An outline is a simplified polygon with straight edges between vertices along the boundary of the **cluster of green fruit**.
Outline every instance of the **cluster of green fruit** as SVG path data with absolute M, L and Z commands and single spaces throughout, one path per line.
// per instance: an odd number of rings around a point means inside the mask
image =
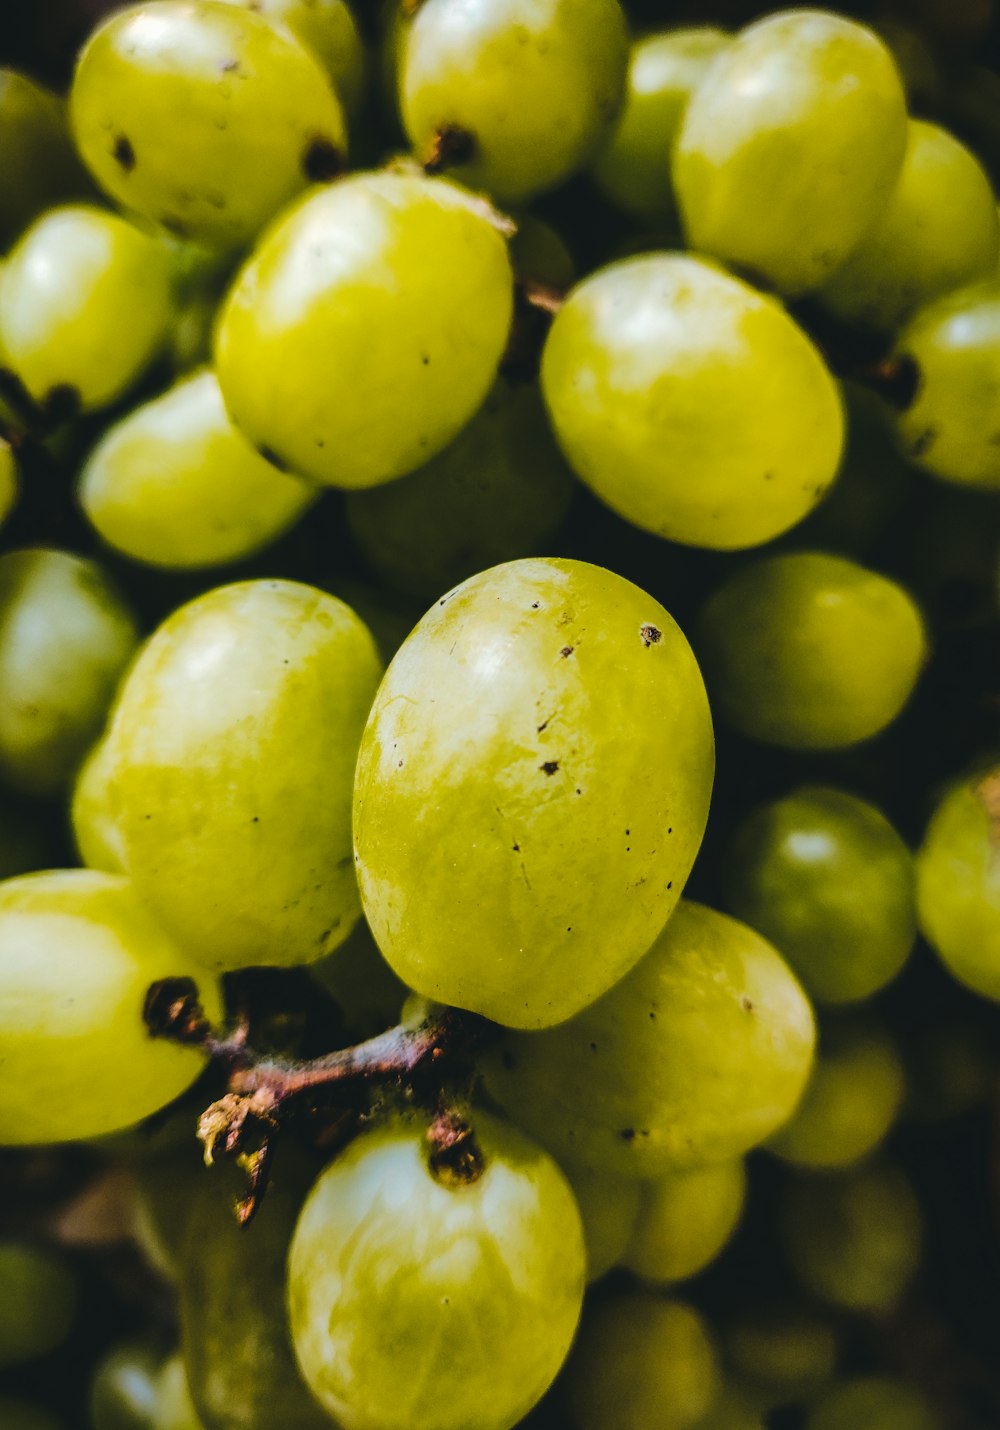
M 991 673 L 972 669 L 944 738 L 926 699 L 995 625 L 1000 476 L 1000 226 L 991 180 L 971 149 L 907 98 L 934 60 L 915 33 L 816 10 L 788 10 L 736 29 L 666 29 L 635 39 L 618 0 L 415 0 L 354 18 L 342 0 L 146 0 L 107 17 L 79 53 L 67 106 L 18 72 L 0 73 L 0 528 L 0 1143 L 12 1210 L 0 1209 L 0 1366 L 16 1368 L 0 1413 L 5 1430 L 51 1430 L 60 1422 L 23 1392 L 79 1321 L 76 1280 L 29 1214 L 31 1149 L 84 1145 L 91 1179 L 125 1166 L 130 1233 L 172 1296 L 147 1337 L 108 1347 L 90 1381 L 88 1430 L 506 1430 L 522 1423 L 590 1430 L 936 1430 L 948 1411 L 890 1356 L 857 1350 L 858 1327 L 887 1322 L 922 1264 L 922 1210 L 909 1176 L 883 1149 L 901 1119 L 953 1118 L 989 1094 L 1000 989 L 1000 766 L 967 714 Z M 690 1280 L 716 1260 L 776 1177 L 781 1271 L 725 1316 Z M 956 621 L 939 598 L 956 576 L 980 585 Z M 574 213 L 586 232 L 573 256 L 558 230 Z M 70 472 L 79 510 L 52 497 Z M 69 796 L 74 854 L 57 831 Z

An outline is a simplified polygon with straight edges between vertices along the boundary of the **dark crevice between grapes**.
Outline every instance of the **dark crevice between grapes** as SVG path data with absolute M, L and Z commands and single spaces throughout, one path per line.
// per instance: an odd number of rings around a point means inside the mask
M 291 1126 L 316 1149 L 331 1154 L 341 1149 L 391 1100 L 428 1112 L 428 1163 L 436 1178 L 451 1187 L 475 1182 L 485 1169 L 482 1153 L 465 1110 L 473 1081 L 475 1054 L 498 1034 L 497 1026 L 476 1015 L 452 1008 L 436 1009 L 419 1021 L 402 1023 L 366 1041 L 313 1058 L 295 1059 L 259 1049 L 250 1039 L 256 1027 L 255 1005 L 274 1003 L 275 987 L 296 974 L 274 969 L 245 970 L 229 981 L 235 989 L 235 1014 L 228 1032 L 215 1028 L 204 1014 L 194 980 L 172 977 L 150 986 L 142 1014 L 150 1034 L 202 1052 L 209 1060 L 221 1092 L 198 1117 L 198 1133 L 208 1165 L 218 1157 L 233 1157 L 247 1176 L 247 1190 L 234 1209 L 241 1225 L 250 1223 L 265 1192 L 276 1141 Z M 262 980 L 270 997 L 260 995 Z
M 424 172 L 429 175 L 437 175 L 455 166 L 467 163 L 474 157 L 476 146 L 475 137 L 471 132 L 457 125 L 445 124 L 437 129 L 422 161 Z
M 345 156 L 331 141 L 322 137 L 315 137 L 309 142 L 302 158 L 302 168 L 306 178 L 315 183 L 329 183 L 346 173 L 348 167 Z

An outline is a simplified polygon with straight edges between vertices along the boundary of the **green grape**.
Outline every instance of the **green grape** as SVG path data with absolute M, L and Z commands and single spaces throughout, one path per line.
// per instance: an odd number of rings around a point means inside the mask
M 164 1358 L 158 1347 L 145 1341 L 120 1342 L 98 1364 L 91 1384 L 89 1406 L 91 1430 L 152 1430 L 160 1393 L 159 1381 Z
M 152 1423 L 152 1430 L 209 1430 L 198 1416 L 190 1394 L 186 1369 L 181 1355 L 174 1355 L 164 1364 L 159 1381 L 157 1406 Z
M 884 1377 L 869 1376 L 833 1383 L 809 1409 L 805 1423 L 805 1430 L 879 1430 L 941 1430 L 942 1423 L 918 1388 L 903 1381 Z
M 766 1430 L 765 1422 L 757 1410 L 748 1399 L 742 1387 L 735 1388 L 729 1387 L 723 1390 L 721 1398 L 715 1401 L 710 1412 L 696 1422 L 691 1430 Z
M 876 1025 L 861 1021 L 823 1026 L 818 1054 L 809 1083 L 794 1116 L 767 1144 L 770 1150 L 794 1165 L 818 1168 L 848 1166 L 869 1154 L 885 1138 L 897 1116 L 904 1095 L 904 1074 L 900 1055 L 890 1037 Z
M 294 1176 L 280 1160 L 250 1233 L 236 1223 L 232 1209 L 243 1175 L 237 1168 L 220 1187 L 220 1174 L 202 1174 L 187 1223 L 180 1269 L 180 1317 L 183 1352 L 192 1401 L 207 1430 L 311 1430 L 331 1430 L 331 1421 L 303 1384 L 293 1357 L 285 1301 L 285 1260 L 303 1198 Z
M 70 811 L 74 838 L 82 865 L 112 873 L 126 873 L 126 852 L 118 821 L 118 814 L 113 782 L 115 759 L 113 746 L 107 738 L 102 738 L 92 746 L 77 775 L 73 788 Z
M 996 203 L 988 175 L 970 151 L 941 126 L 910 119 L 906 153 L 900 177 L 876 222 L 868 229 L 859 245 L 819 293 L 823 303 L 841 319 L 884 331 L 895 330 L 915 308 L 962 285 L 990 275 L 996 266 L 1000 242 Z
M 113 1157 L 131 1166 L 135 1180 L 134 1235 L 146 1259 L 162 1277 L 176 1287 L 180 1281 L 192 1210 L 207 1185 L 211 1186 L 232 1218 L 233 1196 L 228 1201 L 220 1190 L 219 1177 L 207 1178 L 201 1144 L 196 1139 L 196 1116 L 188 1109 L 183 1110 L 152 1138 L 142 1129 L 119 1136 L 108 1149 Z M 168 1137 L 174 1140 L 175 1146 L 163 1145 Z
M 713 709 L 745 736 L 791 749 L 816 750 L 846 748 L 876 735 L 896 718 L 909 698 L 928 655 L 927 638 L 921 613 L 909 594 L 897 583 L 848 559 L 815 552 L 794 552 L 761 558 L 739 569 L 711 597 L 702 610 L 699 647 L 713 696 Z
M 486 189 L 503 202 L 521 202 L 559 183 L 584 166 L 610 126 L 621 103 L 628 60 L 628 28 L 618 0 L 425 0 L 413 17 L 399 57 L 399 104 L 406 133 L 421 160 L 434 153 L 436 137 L 443 131 L 460 131 L 472 149 L 469 159 L 462 155 L 453 170 L 465 183 Z
M 512 276 L 505 242 L 483 202 L 452 184 L 407 172 L 361 173 L 308 196 L 273 226 L 237 278 L 219 318 L 215 350 L 219 382 L 233 420 L 255 444 L 298 473 L 322 483 L 351 488 L 377 485 L 418 467 L 448 444 L 486 398 L 504 350 L 512 313 Z
M 673 181 L 690 247 L 758 275 L 783 293 L 797 294 L 820 285 L 849 257 L 878 216 L 899 173 L 906 144 L 907 119 L 904 91 L 891 54 L 873 31 L 833 13 L 804 9 L 766 17 L 742 30 L 716 60 L 688 104 L 673 153 Z
M 173 316 L 173 276 L 169 253 L 159 241 L 111 213 L 84 205 L 53 209 L 35 222 L 14 246 L 0 274 L 0 338 L 5 366 L 11 367 L 35 401 L 69 412 L 106 407 L 129 389 L 165 342 Z
M 484 1063 L 486 1086 L 503 1108 L 560 1159 L 606 1173 L 652 1179 L 675 1170 L 735 1158 L 770 1135 L 791 1115 L 808 1080 L 815 1033 L 811 1009 L 799 985 L 774 949 L 749 928 L 699 904 L 682 900 L 646 957 L 597 1002 L 563 1026 L 529 1034 L 509 1034 Z
M 565 1376 L 567 1393 L 577 1430 L 684 1430 L 691 1430 L 710 1409 L 721 1390 L 716 1351 L 708 1328 L 699 1313 L 684 1303 L 635 1293 L 607 1301 L 592 1309 L 584 1322 Z
M 917 377 L 915 397 L 897 417 L 897 429 L 905 454 L 918 465 L 945 480 L 990 491 L 1000 491 L 1000 281 L 995 277 L 952 293 L 920 308 L 899 336 L 894 357 L 901 365 L 913 367 Z
M 913 856 L 893 827 L 872 804 L 838 789 L 805 785 L 784 798 L 756 808 L 738 827 L 727 851 L 722 882 L 724 907 L 770 939 L 789 962 L 810 995 L 821 1002 L 842 1003 L 867 998 L 893 978 L 908 957 L 916 936 Z
M 273 23 L 285 26 L 322 65 L 346 114 L 353 116 L 358 113 L 364 96 L 366 73 L 366 55 L 353 15 L 344 0 L 225 0 L 225 3 L 234 4 L 263 16 Z
M 829 1381 L 834 1372 L 838 1356 L 838 1339 L 832 1323 L 811 1308 L 795 1305 L 765 1305 L 756 1306 L 729 1324 L 724 1339 L 726 1360 L 753 1400 L 766 1408 L 782 1406 L 808 1398 Z
M 600 148 L 590 171 L 599 189 L 612 204 L 641 219 L 673 219 L 677 215 L 670 170 L 670 156 L 688 101 L 714 59 L 732 38 L 722 30 L 705 26 L 654 33 L 636 41 L 631 50 L 624 102 L 613 129 Z
M 309 962 L 333 950 L 349 933 L 360 910 L 351 854 L 350 814 L 353 773 L 360 736 L 382 668 L 369 631 L 347 606 L 317 589 L 294 582 L 258 580 L 217 588 L 174 612 L 144 646 L 121 689 L 108 735 L 116 822 L 138 893 L 191 953 L 213 968 Z
M 86 192 L 89 186 L 73 147 L 66 120 L 65 105 L 60 98 L 25 75 L 4 67 L 0 72 L 0 152 L 3 156 L 4 179 L 0 201 L 0 251 L 5 251 L 24 229 L 45 209 Z
M 566 1168 L 566 1174 L 579 1208 L 582 1220 L 587 1257 L 587 1282 L 595 1282 L 622 1262 L 639 1210 L 642 1184 L 634 1180 L 570 1166 Z
M 12 1399 L 4 1395 L 0 1395 L 0 1424 L 7 1430 L 63 1430 L 63 1424 L 45 1408 L 24 1401 Z
M 12 1366 L 45 1354 L 61 1344 L 70 1333 L 77 1311 L 77 1287 L 75 1278 L 63 1258 L 51 1250 L 12 1240 L 0 1240 L 0 1367 Z
M 429 1167 L 422 1127 L 397 1121 L 361 1135 L 323 1172 L 307 1199 L 293 1237 L 288 1258 L 289 1313 L 293 1343 L 304 1377 L 321 1404 L 347 1430 L 405 1426 L 407 1430 L 510 1430 L 542 1395 L 568 1354 L 583 1300 L 585 1253 L 580 1219 L 571 1191 L 555 1163 L 514 1130 L 478 1111 L 473 1122 L 486 1168 L 475 1182 L 435 1178 Z
M 576 265 L 572 255 L 563 238 L 551 225 L 532 214 L 519 212 L 513 216 L 518 227 L 510 240 L 509 250 L 513 268 L 519 279 L 540 282 L 561 290 L 570 287 L 576 278 Z
M 657 602 L 621 577 L 582 562 L 556 559 L 514 561 L 471 578 L 433 606 L 398 652 L 380 688 L 363 737 L 355 781 L 354 836 L 358 878 L 368 923 L 389 965 L 415 991 L 519 1028 L 543 1027 L 570 1017 L 612 985 L 643 955 L 677 901 L 704 832 L 714 767 L 711 721 L 698 668 L 680 628 Z
M 334 178 L 343 168 L 346 142 L 342 108 L 319 62 L 293 36 L 260 15 L 208 0 L 148 0 L 112 14 L 94 31 L 80 55 L 70 95 L 71 118 L 79 151 L 98 182 L 117 202 L 180 235 L 230 247 L 245 245 L 274 213 L 309 184 Z
M 741 549 L 770 539 L 797 523 L 814 507 L 836 474 L 843 438 L 843 418 L 838 388 L 815 347 L 779 304 L 699 257 L 657 252 L 621 261 L 599 271 L 574 290 L 554 321 L 543 352 L 542 387 L 557 437 L 575 471 L 611 508 L 637 525 L 675 541 L 718 549 Z
M 1000 770 L 992 770 L 976 778 L 961 780 L 948 789 L 935 808 L 916 856 L 917 911 L 921 930 L 953 976 L 979 994 L 1000 1001 L 1000 845 L 998 815 L 1000 808 Z
M 746 1181 L 742 1160 L 735 1159 L 706 1166 L 675 1170 L 642 1187 L 641 1202 L 623 1264 L 647 1282 L 664 1283 L 686 1279 L 704 1268 L 718 1255 L 734 1231 L 743 1209 Z
M 212 979 L 154 923 L 124 878 L 95 871 L 71 870 L 27 875 L 0 883 L 0 1063 L 4 1068 L 5 1092 L 0 1107 L 0 1143 L 23 1144 L 87 1138 L 129 1127 L 166 1105 L 192 1082 L 202 1066 L 199 1053 L 149 1036 L 142 1020 L 143 1001 L 150 984 L 166 977 L 195 977 L 208 1016 L 218 1019 L 221 1003 Z
M 922 1232 L 920 1208 L 909 1182 L 896 1167 L 876 1160 L 843 1171 L 802 1174 L 786 1188 L 780 1228 L 789 1262 L 805 1288 L 829 1304 L 851 1311 L 884 1315 L 898 1303 L 916 1272 L 920 1260 Z
M 397 1024 L 409 991 L 393 972 L 382 956 L 363 917 L 341 945 L 331 954 L 310 965 L 310 973 L 339 1005 L 346 1027 L 354 1041 L 360 1041 Z
M 454 441 L 425 466 L 394 483 L 348 495 L 347 508 L 350 530 L 372 566 L 391 584 L 417 595 L 433 598 L 482 569 L 542 549 L 569 509 L 575 484 L 550 431 L 537 387 L 529 384 L 512 385 L 500 378 L 482 407 Z
M 169 568 L 203 567 L 235 561 L 250 555 L 280 536 L 315 501 L 315 491 L 301 481 L 278 470 L 249 444 L 228 417 L 214 372 L 207 369 L 181 380 L 161 396 L 136 408 L 108 430 L 86 461 L 80 477 L 79 498 L 85 514 L 106 542 L 134 559 Z
M 35 793 L 54 793 L 68 783 L 103 723 L 118 683 L 139 639 L 134 618 L 98 564 L 55 549 L 37 548 L 0 555 L 0 776 L 13 785 Z
M 0 438 L 0 525 L 1 527 L 15 504 L 18 494 L 18 471 L 17 462 L 11 446 Z

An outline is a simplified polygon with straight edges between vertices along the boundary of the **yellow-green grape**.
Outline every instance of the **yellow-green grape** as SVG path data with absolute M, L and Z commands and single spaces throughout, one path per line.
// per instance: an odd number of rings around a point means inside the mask
M 293 582 L 258 580 L 216 588 L 176 611 L 147 642 L 122 687 L 108 736 L 112 744 L 114 797 L 125 857 L 139 893 L 190 952 L 214 968 L 308 963 L 335 949 L 349 933 L 360 911 L 351 855 L 351 793 L 358 743 L 382 669 L 370 632 L 346 605 L 312 587 Z
M 18 492 L 18 472 L 17 463 L 12 448 L 7 442 L 0 439 L 0 526 L 2 526 L 17 500 Z
M 69 206 L 49 211 L 32 225 L 13 248 L 0 276 L 0 341 L 5 365 L 12 368 L 34 400 L 68 412 L 97 409 L 114 401 L 130 388 L 165 342 L 173 317 L 173 273 L 169 254 L 162 244 L 115 214 L 87 206 Z
M 360 1041 L 397 1024 L 409 991 L 390 968 L 380 952 L 363 917 L 358 922 L 343 944 L 331 954 L 310 965 L 310 973 L 337 1003 L 353 1041 Z
M 895 330 L 915 308 L 961 286 L 990 275 L 996 266 L 1000 241 L 996 204 L 989 178 L 971 151 L 940 126 L 910 119 L 906 153 L 900 177 L 874 225 L 820 293 L 823 303 L 841 319 L 883 331 Z
M 484 404 L 455 440 L 428 464 L 396 482 L 348 495 L 347 510 L 351 532 L 371 564 L 385 580 L 405 591 L 430 599 L 487 567 L 542 550 L 569 508 L 576 484 L 550 431 L 538 389 L 530 384 L 512 385 L 500 378 Z
M 916 857 L 917 911 L 921 930 L 955 978 L 982 995 L 1000 1001 L 1000 777 L 999 769 L 954 784 L 937 803 Z
M 846 748 L 876 735 L 895 719 L 909 699 L 929 652 L 922 614 L 911 597 L 899 584 L 848 559 L 816 552 L 794 552 L 762 558 L 741 568 L 717 590 L 702 609 L 699 648 L 716 712 L 745 736 L 791 749 L 816 750 Z
M 587 1257 L 587 1283 L 596 1281 L 622 1262 L 639 1210 L 642 1184 L 636 1180 L 570 1166 L 564 1169 L 581 1213 Z
M 671 30 L 646 36 L 632 44 L 624 100 L 613 129 L 603 143 L 590 169 L 599 190 L 617 207 L 643 220 L 675 218 L 676 208 L 671 175 L 671 152 L 687 103 L 713 60 L 730 41 L 730 34 L 710 26 Z
M 683 900 L 644 959 L 606 995 L 563 1026 L 531 1034 L 509 1034 L 483 1064 L 487 1088 L 508 1113 L 562 1160 L 608 1173 L 650 1179 L 677 1169 L 735 1158 L 770 1135 L 791 1115 L 807 1082 L 812 1061 L 814 1026 L 811 1009 L 798 983 L 773 948 L 749 928 L 706 907 Z
M 177 1353 L 165 1362 L 159 1378 L 157 1407 L 153 1417 L 151 1430 L 209 1430 L 199 1417 L 191 1398 L 186 1369 L 182 1356 Z
M 558 289 L 568 288 L 576 279 L 576 265 L 571 252 L 560 234 L 548 223 L 533 214 L 519 212 L 513 215 L 518 227 L 510 240 L 509 248 L 512 265 L 519 279 L 546 283 Z
M 905 454 L 918 465 L 945 480 L 990 491 L 1000 491 L 1000 279 L 995 277 L 942 297 L 920 309 L 899 336 L 894 356 L 903 366 L 912 365 L 917 378 L 914 400 L 897 416 L 897 429 Z
M 483 201 L 451 184 L 410 172 L 361 173 L 308 196 L 270 230 L 239 275 L 220 314 L 215 358 L 221 389 L 233 420 L 256 445 L 300 474 L 326 484 L 349 488 L 373 486 L 415 469 L 445 447 L 475 413 L 491 387 L 506 344 L 512 311 L 512 275 L 505 241 Z
M 162 1277 L 176 1287 L 181 1282 L 189 1227 L 194 1209 L 207 1184 L 213 1189 L 232 1220 L 235 1195 L 227 1196 L 227 1188 L 220 1186 L 220 1174 L 207 1178 L 201 1145 L 195 1137 L 195 1120 L 187 1109 L 183 1109 L 151 1140 L 144 1128 L 118 1137 L 105 1147 L 115 1160 L 132 1168 L 135 1181 L 134 1235 L 145 1257 Z
M 407 1430 L 510 1430 L 542 1395 L 562 1365 L 575 1332 L 584 1290 L 585 1252 L 580 1218 L 570 1188 L 554 1162 L 511 1128 L 477 1111 L 473 1125 L 486 1167 L 474 1182 L 432 1174 L 423 1127 L 398 1121 L 361 1135 L 323 1172 L 308 1197 L 294 1233 L 288 1259 L 288 1295 L 292 1339 L 301 1370 L 315 1397 L 345 1430 L 397 1427 Z
M 828 1388 L 808 1410 L 804 1430 L 867 1430 L 942 1430 L 943 1423 L 933 1411 L 921 1391 L 915 1386 L 897 1379 L 872 1376 L 843 1381 Z
M 89 1138 L 128 1127 L 166 1105 L 195 1079 L 203 1063 L 198 1052 L 149 1036 L 141 1016 L 149 985 L 167 977 L 195 977 L 208 1016 L 218 1018 L 221 1004 L 212 978 L 152 920 L 125 878 L 96 871 L 70 870 L 27 875 L 0 883 L 0 1061 L 4 1069 L 5 1096 L 0 1104 L 0 1142 L 18 1144 Z
M 76 1314 L 78 1297 L 76 1279 L 64 1259 L 52 1250 L 15 1240 L 0 1240 L 0 1367 L 12 1366 L 45 1354 L 61 1344 L 70 1333 Z
M 182 380 L 160 396 L 138 407 L 107 431 L 82 468 L 78 497 L 88 519 L 107 543 L 134 559 L 166 568 L 196 568 L 237 561 L 254 553 L 281 535 L 315 501 L 315 488 L 279 470 L 257 452 L 229 420 L 214 372 L 207 369 Z
M 114 790 L 115 754 L 111 742 L 105 737 L 94 744 L 80 768 L 73 786 L 70 813 L 74 839 L 82 864 L 87 867 L 113 873 L 127 873 L 124 841 L 118 823 L 118 813 Z
M 438 136 L 457 133 L 471 152 L 457 154 L 453 170 L 466 184 L 485 189 L 503 202 L 522 202 L 565 179 L 584 166 L 611 125 L 621 104 L 628 60 L 628 26 L 618 0 L 425 0 L 413 17 L 399 57 L 399 103 L 405 130 L 421 161 L 434 156 Z
M 787 1187 L 781 1211 L 781 1230 L 789 1263 L 804 1287 L 823 1301 L 850 1311 L 885 1314 L 898 1303 L 912 1280 L 921 1258 L 922 1220 L 915 1192 L 901 1171 L 888 1163 L 874 1161 L 843 1171 L 802 1174 Z
M 727 1327 L 723 1340 L 726 1361 L 754 1402 L 768 1408 L 808 1399 L 833 1376 L 838 1357 L 838 1339 L 833 1323 L 810 1307 L 795 1305 L 766 1305 L 759 1305 L 738 1317 Z
M 705 259 L 682 254 L 656 253 L 623 260 L 599 271 L 576 288 L 555 319 L 543 351 L 542 386 L 557 437 L 575 471 L 611 508 L 638 526 L 675 541 L 716 549 L 742 549 L 769 540 L 800 521 L 817 503 L 836 475 L 843 439 L 843 417 L 838 389 L 816 348 L 776 300 L 758 292 Z
M 160 1394 L 160 1380 L 164 1359 L 161 1349 L 151 1342 L 138 1340 L 119 1343 L 101 1359 L 92 1379 L 89 1400 L 90 1430 L 152 1430 Z
M 719 1254 L 736 1228 L 743 1208 L 746 1180 L 742 1160 L 734 1159 L 707 1166 L 676 1170 L 642 1186 L 641 1201 L 632 1234 L 622 1262 L 646 1282 L 665 1283 L 686 1279 L 703 1269 Z
M 232 1209 L 244 1175 L 238 1168 L 227 1177 L 203 1172 L 187 1220 L 179 1277 L 181 1339 L 191 1399 L 203 1422 L 213 1430 L 305 1430 L 332 1430 L 330 1418 L 307 1390 L 298 1371 L 291 1346 L 285 1299 L 285 1265 L 290 1241 L 305 1192 L 295 1171 L 280 1159 L 250 1233 L 236 1222 Z
M 11 552 L 0 557 L 0 779 L 33 793 L 55 793 L 69 782 L 104 721 L 117 684 L 139 641 L 134 619 L 104 571 L 96 563 L 56 549 L 36 548 Z
M 891 980 L 906 961 L 917 936 L 913 857 L 894 828 L 875 806 L 840 789 L 806 785 L 781 799 L 755 809 L 736 829 L 725 861 L 722 884 L 724 907 L 769 938 L 786 958 L 810 995 L 820 1002 L 841 1003 L 865 999 Z
M 577 1430 L 682 1430 L 691 1430 L 711 1408 L 721 1391 L 716 1349 L 709 1328 L 699 1313 L 685 1303 L 635 1294 L 608 1300 L 592 1309 L 585 1319 L 566 1372 L 566 1391 Z
M 384 956 L 404 982 L 427 997 L 478 1012 L 513 1027 L 538 1028 L 569 1018 L 615 983 L 645 953 L 678 899 L 703 835 L 715 764 L 711 721 L 701 677 L 684 635 L 660 604 L 620 576 L 576 560 L 524 560 L 493 568 L 455 588 L 429 611 L 396 655 L 379 690 L 362 741 L 355 784 L 354 835 L 358 878 L 367 919 Z
M 293 36 L 260 15 L 211 0 L 148 0 L 113 14 L 94 31 L 80 55 L 70 95 L 71 118 L 79 152 L 99 183 L 118 203 L 180 235 L 231 247 L 245 245 L 274 213 L 309 184 L 334 178 L 344 166 L 346 139 L 342 108 L 320 63 Z
M 810 1081 L 792 1119 L 766 1143 L 770 1150 L 794 1165 L 817 1168 L 849 1166 L 869 1154 L 885 1139 L 899 1112 L 905 1085 L 903 1066 L 894 1042 L 877 1024 L 863 1021 L 821 1026 L 820 1046 Z
M 3 156 L 3 186 L 0 195 L 0 251 L 4 251 L 39 214 L 53 205 L 83 194 L 90 187 L 73 147 L 67 124 L 64 101 L 20 72 L 3 67 L 0 71 L 0 152 Z
M 899 173 L 904 156 L 907 121 L 904 91 L 891 54 L 874 32 L 843 17 L 823 11 L 804 9 L 766 17 L 742 30 L 716 60 L 688 104 L 673 153 L 673 181 L 690 247 L 758 276 L 784 293 L 796 294 L 819 286 L 847 259 L 879 215 Z
M 0 1422 L 6 1430 L 63 1430 L 63 1422 L 59 1420 L 47 1409 L 29 1402 L 10 1398 L 5 1395 L 0 1395 Z
M 353 16 L 345 0 L 224 0 L 286 27 L 322 65 L 347 115 L 356 115 L 363 99 L 366 75 L 365 51 Z

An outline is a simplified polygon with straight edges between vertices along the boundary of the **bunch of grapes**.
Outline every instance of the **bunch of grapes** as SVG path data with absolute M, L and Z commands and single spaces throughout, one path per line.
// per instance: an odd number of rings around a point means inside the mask
M 0 1430 L 997 1430 L 1000 1257 L 989 1170 L 1000 1029 L 1000 821 L 996 641 L 1000 604 L 1000 222 L 990 173 L 1000 162 L 1000 79 L 969 57 L 996 42 L 990 0 L 867 14 L 696 6 L 672 18 L 602 0 L 223 0 L 143 0 L 86 22 L 65 99 L 15 67 L 0 77 Z

